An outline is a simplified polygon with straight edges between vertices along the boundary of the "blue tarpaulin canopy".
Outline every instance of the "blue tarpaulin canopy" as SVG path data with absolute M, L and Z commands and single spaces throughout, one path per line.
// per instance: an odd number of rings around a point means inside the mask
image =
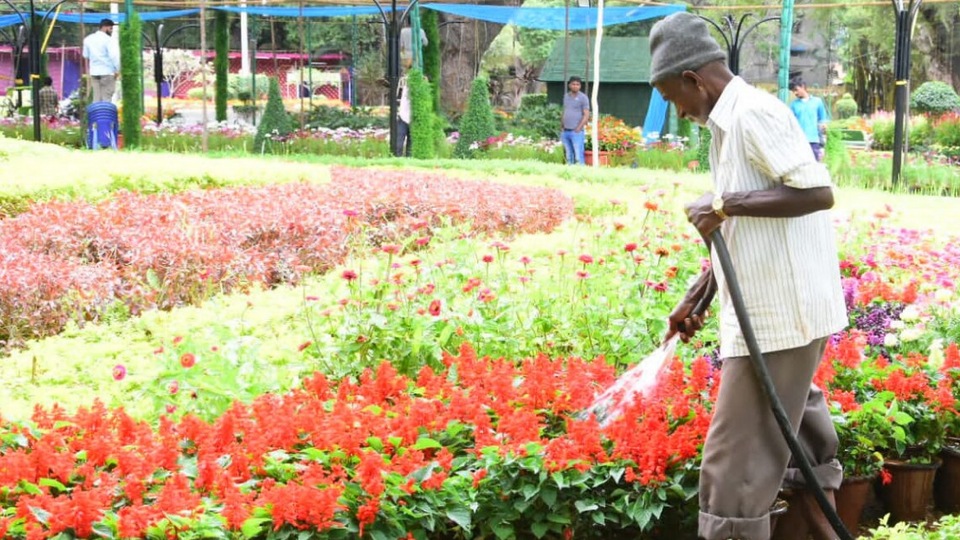
M 71 12 L 67 13 L 60 13 L 57 17 L 57 22 L 78 23 L 97 25 L 103 18 L 108 18 L 119 24 L 123 23 L 126 19 L 126 15 L 122 13 L 117 14 L 92 12 L 76 13 Z M 138 13 L 142 21 L 152 21 L 192 15 L 200 12 L 198 8 L 181 10 L 142 12 Z M 16 14 L 5 14 L 0 16 L 0 28 L 21 24 L 21 18 Z M 47 13 L 38 10 L 38 15 L 42 16 Z M 48 20 L 53 18 L 52 13 Z
M 567 29 L 572 30 L 585 30 L 597 27 L 598 9 L 573 7 L 568 10 L 562 7 L 522 7 L 429 3 L 421 7 L 468 18 L 503 24 L 513 24 L 520 27 L 562 31 Z M 686 5 L 666 5 L 662 6 L 604 7 L 603 26 L 609 26 L 668 16 L 672 13 L 686 10 Z M 567 21 L 567 12 L 569 12 L 569 25 Z
M 458 16 L 502 24 L 513 24 L 521 27 L 552 30 L 583 30 L 597 27 L 597 8 L 529 7 L 496 6 L 428 3 L 420 7 Z M 322 18 L 359 15 L 358 16 L 380 15 L 380 9 L 375 6 L 351 6 L 297 7 L 273 7 L 251 6 L 243 7 L 219 6 L 212 9 L 235 13 L 246 13 L 260 16 Z M 686 9 L 685 5 L 665 5 L 661 6 L 609 7 L 604 9 L 604 26 L 616 25 L 661 17 Z M 59 14 L 58 22 L 96 24 L 103 18 L 108 18 L 121 25 L 127 19 L 124 13 L 113 14 L 109 13 L 86 12 L 82 14 L 72 12 Z M 168 11 L 139 12 L 142 21 L 151 21 L 197 14 L 199 8 Z M 15 14 L 0 15 L 0 28 L 19 24 L 22 20 Z M 383 5 L 384 12 L 392 11 L 390 5 Z M 405 4 L 397 9 L 408 8 Z M 569 13 L 569 25 L 566 19 Z
M 262 7 L 250 6 L 246 7 L 220 6 L 213 9 L 234 13 L 247 13 L 253 15 L 281 17 L 297 17 L 302 16 L 307 18 L 328 17 L 376 15 L 380 14 L 380 10 L 375 6 L 341 6 L 307 7 L 301 9 L 297 7 Z M 392 11 L 391 6 L 384 6 L 384 11 L 388 12 Z

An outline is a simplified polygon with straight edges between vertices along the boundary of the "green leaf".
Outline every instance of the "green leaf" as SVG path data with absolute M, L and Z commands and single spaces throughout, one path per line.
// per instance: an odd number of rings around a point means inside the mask
M 51 513 L 41 508 L 36 507 L 32 506 L 28 506 L 30 511 L 41 524 L 47 525 L 51 516 Z
M 501 523 L 492 524 L 491 528 L 498 539 L 504 540 L 509 539 L 515 538 L 515 533 L 514 528 L 510 523 L 499 522 Z
M 591 514 L 591 519 L 596 523 L 602 527 L 605 523 L 605 514 L 602 512 L 595 512 Z
M 446 512 L 446 517 L 455 523 L 465 531 L 470 532 L 472 525 L 472 515 L 468 508 L 461 507 L 449 509 Z
M 417 450 L 434 449 L 438 449 L 443 448 L 441 444 L 437 441 L 431 438 L 427 437 L 421 437 L 412 447 L 412 449 Z
M 546 485 L 542 487 L 540 494 L 540 498 L 545 502 L 550 509 L 555 505 L 557 496 L 557 490 L 551 486 Z
M 366 441 L 368 446 L 378 452 L 382 451 L 383 447 L 383 442 L 379 437 L 375 437 L 371 436 L 373 437 L 368 437 Z
M 558 489 L 564 489 L 568 485 L 564 477 L 563 473 L 558 471 L 551 474 L 551 477 L 557 485 Z
M 574 504 L 576 509 L 581 513 L 596 510 L 600 507 L 596 503 L 585 501 L 577 500 Z
M 92 529 L 95 534 L 100 537 L 110 539 L 114 539 L 115 537 L 113 528 L 106 524 L 101 522 L 96 523 L 92 524 Z
M 550 529 L 550 524 L 546 522 L 534 522 L 531 526 L 531 531 L 536 538 L 543 538 Z
M 41 478 L 38 483 L 41 486 L 51 487 L 63 492 L 67 491 L 67 488 L 60 482 L 54 479 L 50 478 Z
M 161 289 L 161 284 L 157 274 L 152 268 L 149 268 L 146 273 L 147 282 L 152 289 L 157 290 Z
M 26 493 L 32 495 L 42 495 L 42 491 L 35 484 L 28 482 L 22 479 L 19 483 L 19 487 Z
M 271 518 L 250 518 L 245 521 L 241 527 L 241 532 L 245 538 L 253 538 L 259 535 L 264 524 L 270 522 Z

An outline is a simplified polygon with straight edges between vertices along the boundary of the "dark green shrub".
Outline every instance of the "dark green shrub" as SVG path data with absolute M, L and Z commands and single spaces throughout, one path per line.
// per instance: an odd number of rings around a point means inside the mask
M 433 10 L 423 10 L 421 17 L 421 24 L 429 43 L 423 50 L 423 74 L 432 85 L 431 90 L 433 102 L 433 109 L 438 115 L 441 111 L 441 104 L 440 81 L 442 76 L 441 53 L 441 44 L 438 17 L 438 13 Z
M 893 119 L 889 120 L 875 120 L 872 125 L 873 137 L 873 142 L 872 147 L 876 150 L 883 150 L 887 151 L 892 150 L 893 144 L 895 125 Z
M 254 140 L 254 153 L 272 153 L 279 150 L 283 142 L 293 132 L 293 126 L 290 118 L 283 105 L 278 82 L 276 78 L 270 78 L 267 103 Z
M 925 117 L 915 117 L 910 119 L 909 128 L 909 144 L 911 148 L 924 147 L 929 147 L 934 141 L 934 137 L 933 128 L 930 121 Z
M 935 124 L 933 130 L 934 134 L 933 136 L 936 143 L 944 147 L 960 147 L 960 114 L 954 113 L 942 116 Z
M 710 166 L 709 159 L 712 136 L 710 130 L 702 126 L 699 130 L 699 140 L 697 150 L 698 171 L 710 171 Z
M 824 164 L 832 171 L 841 169 L 849 164 L 850 158 L 846 146 L 843 141 L 843 138 L 839 129 L 828 128 L 827 135 L 826 144 L 824 148 Z
M 523 110 L 529 108 L 539 108 L 547 106 L 549 103 L 547 94 L 543 93 L 535 93 L 533 94 L 527 94 L 522 96 L 518 110 Z
M 134 13 L 122 26 L 120 30 L 121 75 L 122 111 L 122 130 L 125 147 L 135 148 L 140 146 L 142 106 L 142 87 L 141 20 L 138 14 Z
M 562 106 L 547 103 L 539 106 L 522 106 L 511 119 L 505 122 L 505 129 L 515 135 L 522 135 L 534 138 L 542 138 L 557 139 L 560 128 L 562 113 Z
M 949 112 L 960 109 L 960 99 L 953 87 L 946 83 L 937 81 L 928 81 L 916 89 L 912 94 L 910 104 L 911 108 L 915 111 L 936 116 Z
M 345 109 L 337 107 L 321 106 L 316 106 L 307 113 L 306 128 L 322 128 L 333 129 L 346 128 L 356 130 L 370 128 L 386 129 L 388 125 L 387 118 L 373 114 L 368 108 L 359 108 Z
M 411 70 L 407 76 L 407 90 L 410 94 L 411 116 L 410 134 L 411 156 L 418 159 L 432 159 L 436 157 L 436 146 L 434 140 L 436 134 L 433 108 L 432 89 L 430 85 L 419 70 Z
M 693 133 L 692 125 L 691 121 L 685 118 L 679 118 L 677 125 L 677 136 L 684 140 L 689 142 Z
M 454 157 L 461 158 L 471 158 L 475 153 L 470 147 L 475 143 L 484 142 L 495 134 L 495 127 L 493 111 L 490 103 L 487 78 L 479 75 L 473 82 L 466 112 L 460 122 L 459 131 L 460 137 L 454 151 Z
M 218 122 L 227 121 L 227 101 L 229 96 L 228 81 L 229 27 L 229 16 L 227 12 L 217 10 L 215 14 L 215 57 L 214 61 L 215 81 L 215 115 Z
M 836 104 L 836 112 L 838 119 L 846 119 L 857 115 L 858 111 L 858 106 L 851 94 L 845 93 Z

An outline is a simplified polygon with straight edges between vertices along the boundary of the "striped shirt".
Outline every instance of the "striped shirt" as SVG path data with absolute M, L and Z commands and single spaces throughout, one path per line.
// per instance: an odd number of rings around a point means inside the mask
M 803 346 L 815 339 L 830 335 L 845 328 L 847 320 L 840 279 L 836 242 L 829 212 L 821 211 L 795 218 L 730 217 L 721 226 L 744 297 L 745 304 L 762 352 L 771 352 Z M 832 186 L 826 167 L 815 161 L 803 132 L 789 108 L 770 94 L 749 85 L 737 76 L 725 88 L 710 115 L 707 124 L 711 132 L 710 164 L 716 193 L 773 189 L 781 183 L 793 188 L 803 189 Z M 719 288 L 721 358 L 749 355 L 742 335 L 718 259 L 713 253 L 713 267 Z

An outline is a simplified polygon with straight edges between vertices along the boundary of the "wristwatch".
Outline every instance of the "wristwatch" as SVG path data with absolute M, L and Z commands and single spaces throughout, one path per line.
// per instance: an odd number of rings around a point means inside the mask
M 712 208 L 715 214 L 722 220 L 726 220 L 729 216 L 723 211 L 724 206 L 724 202 L 722 194 L 716 194 L 712 202 Z

